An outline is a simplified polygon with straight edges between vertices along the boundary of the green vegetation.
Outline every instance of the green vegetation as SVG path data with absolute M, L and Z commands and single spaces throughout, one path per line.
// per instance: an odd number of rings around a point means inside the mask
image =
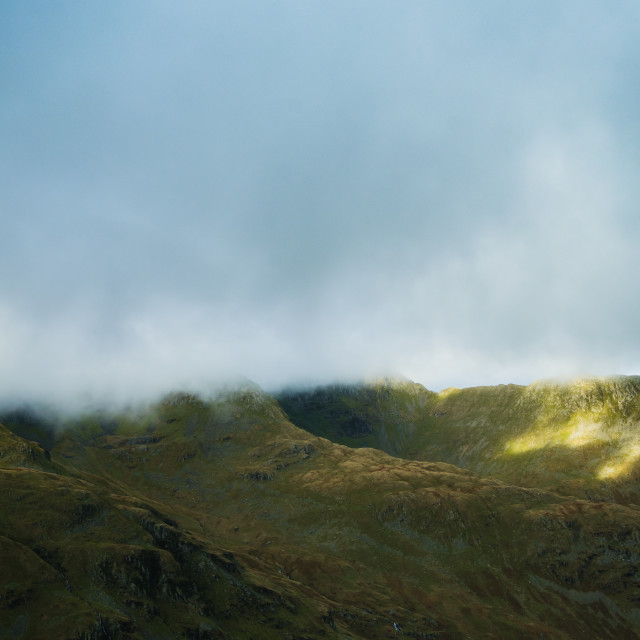
M 389 382 L 357 388 L 331 387 L 304 392 L 282 394 L 278 399 L 293 422 L 319 436 L 353 447 L 374 447 L 403 458 L 446 462 L 523 486 L 543 488 L 588 499 L 595 498 L 629 504 L 639 503 L 638 482 L 640 461 L 640 377 L 618 377 L 614 378 L 578 380 L 568 384 L 541 382 L 525 387 L 514 385 L 445 390 L 437 395 L 414 383 Z M 357 438 L 345 436 L 339 416 L 366 423 L 370 429 Z
M 0 638 L 224 638 L 228 639 L 309 638 L 640 638 L 640 513 L 636 464 L 640 457 L 640 380 L 632 377 L 571 383 L 477 388 L 433 393 L 414 383 L 388 381 L 356 387 L 338 386 L 282 394 L 276 399 L 250 386 L 207 399 L 176 393 L 145 409 L 77 416 L 65 422 L 27 420 L 16 412 L 6 414 L 0 429 Z

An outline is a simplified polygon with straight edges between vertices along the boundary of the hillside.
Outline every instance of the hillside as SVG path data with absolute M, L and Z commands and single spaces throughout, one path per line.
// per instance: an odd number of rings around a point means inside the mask
M 446 390 L 434 393 L 415 383 L 389 381 L 358 387 L 333 386 L 306 391 L 289 391 L 278 396 L 279 402 L 293 422 L 315 434 L 352 447 L 374 447 L 399 457 L 416 460 L 442 461 L 524 486 L 545 488 L 565 494 L 626 504 L 640 503 L 637 464 L 640 460 L 640 377 L 617 377 L 604 379 L 585 379 L 566 384 L 554 382 L 538 382 L 528 386 L 507 385 Z
M 59 418 L 28 410 L 5 411 L 0 430 L 0 555 L 0 638 L 238 638 L 362 638 L 640 638 L 640 512 L 635 464 L 640 407 L 640 381 L 634 377 L 560 384 L 546 383 L 431 392 L 414 383 L 385 381 L 378 384 L 289 392 L 273 397 L 251 386 L 205 398 L 183 393 L 169 395 L 153 406 Z

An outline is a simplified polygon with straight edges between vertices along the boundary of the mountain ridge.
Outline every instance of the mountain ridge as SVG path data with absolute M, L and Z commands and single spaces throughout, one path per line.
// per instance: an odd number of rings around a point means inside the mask
M 496 474 L 511 481 L 534 485 L 540 481 L 562 486 L 562 469 L 556 469 L 569 449 L 584 449 L 585 455 L 574 457 L 563 477 L 571 485 L 571 473 L 583 472 L 581 480 L 591 482 L 590 490 L 610 484 L 616 485 L 616 479 L 630 472 L 634 460 L 624 450 L 638 452 L 640 433 L 631 427 L 640 423 L 640 378 L 628 376 L 617 377 L 580 379 L 569 384 L 551 380 L 537 381 L 528 386 L 508 385 L 447 389 L 438 393 L 413 387 L 409 393 L 401 386 L 364 386 L 346 395 L 341 387 L 325 387 L 304 392 L 286 392 L 276 396 L 293 421 L 314 433 L 351 446 L 372 446 L 401 457 L 444 461 L 485 473 Z M 522 463 L 518 466 L 509 464 L 509 456 L 519 457 Z M 543 469 L 546 479 L 535 473 L 536 468 Z M 606 461 L 598 467 L 596 453 Z M 359 430 L 349 429 L 350 424 L 361 425 Z M 593 454 L 585 453 L 590 447 Z M 528 480 L 525 471 L 532 475 Z
M 184 392 L 170 394 L 149 407 L 75 416 L 60 423 L 19 419 L 8 411 L 7 425 L 0 428 L 0 471 L 4 488 L 0 502 L 0 551 L 5 571 L 0 586 L 0 637 L 31 638 L 383 638 L 404 636 L 415 638 L 615 638 L 640 636 L 640 511 L 634 467 L 615 477 L 598 478 L 599 461 L 584 462 L 607 448 L 594 445 L 594 435 L 611 438 L 609 457 L 636 441 L 639 380 L 624 378 L 575 387 L 483 387 L 435 393 L 408 381 L 332 387 L 272 396 L 250 385 L 208 399 Z M 352 447 L 301 428 L 302 407 L 315 430 L 329 426 Z M 548 437 L 547 445 L 520 452 L 504 448 L 522 438 Z M 375 439 L 405 456 L 364 445 Z M 50 448 L 19 435 L 40 437 Z M 469 462 L 468 469 L 453 462 L 460 459 Z M 597 429 L 586 418 L 600 418 Z

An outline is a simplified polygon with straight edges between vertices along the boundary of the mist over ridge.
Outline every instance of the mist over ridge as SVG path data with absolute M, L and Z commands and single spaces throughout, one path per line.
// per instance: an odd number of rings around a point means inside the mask
M 638 372 L 640 308 L 635 295 L 640 228 L 636 214 L 639 122 L 635 87 L 638 9 L 629 4 L 613 8 L 570 1 L 554 9 L 529 0 L 515 5 L 411 1 L 398 9 L 381 2 L 309 6 L 287 1 L 230 8 L 197 0 L 188 7 L 115 1 L 99 8 L 72 6 L 35 12 L 16 5 L 1 23 L 0 184 L 3 249 L 0 256 L 0 397 L 152 396 L 172 388 L 202 387 L 242 374 L 268 389 L 301 382 L 316 384 L 400 373 L 433 389 L 511 382 L 525 384 L 541 377 Z
M 640 3 L 443 0 L 217 1 L 112 0 L 102 3 L 4 2 L 0 27 L 0 636 L 20 640 L 256 639 L 363 640 L 413 639 L 615 640 L 640 637 L 640 295 L 640 180 Z

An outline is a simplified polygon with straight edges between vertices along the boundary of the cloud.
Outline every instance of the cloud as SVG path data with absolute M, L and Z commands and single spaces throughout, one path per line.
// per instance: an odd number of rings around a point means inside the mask
M 481 6 L 463 0 L 391 7 L 385 3 L 213 3 L 115 3 L 93 10 L 71 5 L 39 12 L 15 7 L 2 24 L 0 126 L 5 144 L 0 152 L 3 249 L 0 253 L 1 395 L 71 394 L 88 389 L 95 394 L 150 394 L 173 386 L 204 385 L 227 375 L 243 374 L 266 386 L 402 372 L 432 387 L 531 380 L 540 376 L 636 372 L 638 308 L 635 298 L 638 110 L 633 78 L 638 45 L 631 28 L 638 10 L 631 5 L 490 2 Z

